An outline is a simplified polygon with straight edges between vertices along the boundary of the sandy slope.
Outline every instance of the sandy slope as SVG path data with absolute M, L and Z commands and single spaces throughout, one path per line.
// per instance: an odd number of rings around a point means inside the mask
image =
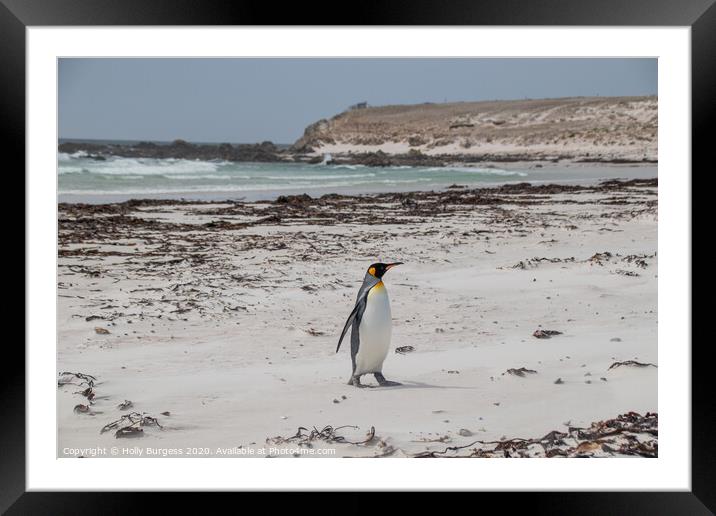
M 657 364 L 657 221 L 654 188 L 634 188 L 617 191 L 503 196 L 499 203 L 464 207 L 428 216 L 412 217 L 396 205 L 396 224 L 355 222 L 315 225 L 307 219 L 218 231 L 198 225 L 215 220 L 245 220 L 246 216 L 199 214 L 218 205 L 149 206 L 132 209 L 127 218 L 197 225 L 192 231 L 129 225 L 107 239 L 107 231 L 79 235 L 70 231 L 62 238 L 59 277 L 58 371 L 84 372 L 98 377 L 92 415 L 74 413 L 73 406 L 86 402 L 73 386 L 58 388 L 58 456 L 79 456 L 78 449 L 94 446 L 168 450 L 199 446 L 215 456 L 218 450 L 261 449 L 272 436 L 292 436 L 298 427 L 357 425 L 340 431 L 348 440 L 360 441 L 372 426 L 378 437 L 365 446 L 315 443 L 315 449 L 330 448 L 339 456 L 405 455 L 502 437 L 537 437 L 569 425 L 582 426 L 629 411 L 657 411 L 657 368 L 608 367 L 616 361 L 635 360 Z M 365 267 L 376 259 L 407 262 L 385 276 L 394 316 L 393 347 L 412 345 L 416 351 L 403 355 L 391 353 L 385 364 L 386 377 L 403 382 L 403 387 L 358 389 L 345 385 L 351 370 L 348 347 L 335 354 L 337 336 L 350 309 Z M 100 435 L 100 428 L 125 413 L 116 406 L 125 399 L 133 401 L 134 410 L 156 416 L 164 428 L 146 428 L 141 439 L 116 439 L 111 431 Z M 544 341 L 531 336 L 538 327 L 564 332 Z M 524 367 L 538 371 L 523 378 L 504 373 L 507 369 Z M 526 261 L 535 257 L 565 260 L 553 263 Z M 59 217 L 73 220 L 78 214 L 62 210 Z M 110 334 L 96 334 L 94 327 L 106 328 Z M 84 214 L 85 220 L 111 216 Z M 589 259 L 605 251 L 612 257 Z M 462 428 L 474 435 L 459 435 Z

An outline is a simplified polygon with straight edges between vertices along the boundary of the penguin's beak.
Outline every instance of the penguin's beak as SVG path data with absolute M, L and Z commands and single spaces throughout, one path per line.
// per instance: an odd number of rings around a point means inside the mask
M 403 264 L 403 262 L 396 262 L 394 263 L 386 264 L 386 268 L 385 266 L 386 271 L 387 271 L 396 266 Z

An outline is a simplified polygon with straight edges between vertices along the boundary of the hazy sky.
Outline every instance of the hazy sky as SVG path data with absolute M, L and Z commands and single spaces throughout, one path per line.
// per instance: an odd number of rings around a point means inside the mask
M 305 127 L 318 119 L 333 116 L 356 102 L 366 101 L 371 105 L 581 96 L 645 95 L 657 93 L 657 59 L 486 59 L 59 59 L 59 134 L 61 138 L 125 139 L 136 140 L 170 140 L 181 138 L 191 141 L 222 142 L 251 142 L 269 140 L 279 143 L 291 143 L 301 136 Z

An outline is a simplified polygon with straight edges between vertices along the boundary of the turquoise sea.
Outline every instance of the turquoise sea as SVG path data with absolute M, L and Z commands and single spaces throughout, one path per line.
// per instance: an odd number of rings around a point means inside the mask
M 443 189 L 454 184 L 473 186 L 490 185 L 512 182 L 594 182 L 601 179 L 647 177 L 657 177 L 657 166 L 580 166 L 546 165 L 537 168 L 533 164 L 522 167 L 515 165 L 503 168 L 479 166 L 433 167 L 369 167 L 358 165 L 317 165 L 286 163 L 240 163 L 220 161 L 199 161 L 175 159 L 146 159 L 110 157 L 103 161 L 93 159 L 81 152 L 70 155 L 63 153 L 58 154 L 58 190 L 60 202 L 115 202 L 135 198 L 177 198 L 211 200 L 242 199 L 250 200 L 271 199 L 280 195 L 304 193 L 314 196 L 330 193 L 362 193 Z

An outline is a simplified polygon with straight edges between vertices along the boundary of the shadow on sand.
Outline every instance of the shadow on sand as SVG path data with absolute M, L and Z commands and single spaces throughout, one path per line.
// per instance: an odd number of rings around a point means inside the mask
M 471 387 L 442 385 L 435 385 L 422 382 L 404 381 L 406 382 L 401 382 L 401 385 L 383 387 L 378 385 L 363 384 L 363 388 L 368 388 L 382 390 L 393 390 L 416 389 L 448 389 L 471 390 L 475 388 Z

